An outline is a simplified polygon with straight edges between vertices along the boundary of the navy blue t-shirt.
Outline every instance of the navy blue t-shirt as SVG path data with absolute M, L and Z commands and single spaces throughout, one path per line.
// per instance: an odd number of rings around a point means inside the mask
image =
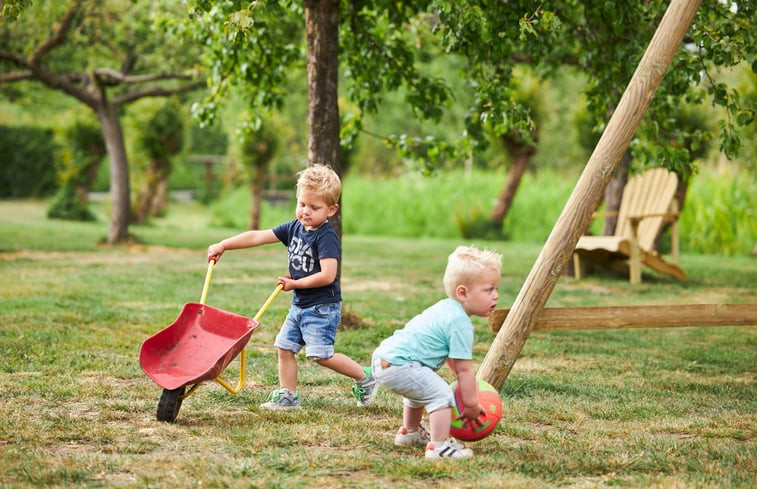
M 340 259 L 340 243 L 336 232 L 327 220 L 320 228 L 308 232 L 299 221 L 293 220 L 275 227 L 273 231 L 277 238 L 288 247 L 288 263 L 289 275 L 294 279 L 302 278 L 321 271 L 320 260 L 324 258 Z M 341 292 L 337 278 L 333 283 L 322 287 L 293 290 L 292 304 L 302 308 L 324 303 L 335 303 L 341 301 Z

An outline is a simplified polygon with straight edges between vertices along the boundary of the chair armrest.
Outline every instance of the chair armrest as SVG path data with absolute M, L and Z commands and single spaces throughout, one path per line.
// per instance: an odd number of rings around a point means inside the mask
M 639 223 L 646 218 L 661 217 L 666 221 L 675 221 L 680 214 L 677 212 L 666 212 L 664 213 L 657 213 L 647 214 L 628 216 L 629 221 L 631 222 L 632 226 L 638 226 Z

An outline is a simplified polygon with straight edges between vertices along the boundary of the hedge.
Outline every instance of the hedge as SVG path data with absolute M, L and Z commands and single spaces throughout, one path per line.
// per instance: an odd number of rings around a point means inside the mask
M 5 126 L 0 125 L 0 198 L 46 197 L 53 194 L 57 188 L 56 147 L 52 129 L 47 128 L 29 127 Z

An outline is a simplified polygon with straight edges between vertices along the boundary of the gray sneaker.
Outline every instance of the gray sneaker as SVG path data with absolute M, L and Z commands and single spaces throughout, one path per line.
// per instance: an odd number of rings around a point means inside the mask
M 266 409 L 271 409 L 276 410 L 283 409 L 300 408 L 301 406 L 299 396 L 285 388 L 281 388 L 272 392 L 269 396 L 266 403 L 261 404 L 260 407 Z
M 375 398 L 378 390 L 378 385 L 372 374 L 372 369 L 369 367 L 364 367 L 365 379 L 356 382 L 352 388 L 352 392 L 357 402 L 357 406 L 362 407 L 370 405 Z

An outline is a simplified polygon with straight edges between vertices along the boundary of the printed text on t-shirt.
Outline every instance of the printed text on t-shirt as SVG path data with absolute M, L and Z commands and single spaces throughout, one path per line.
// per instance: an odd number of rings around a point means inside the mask
M 309 273 L 313 271 L 315 264 L 312 249 L 306 241 L 297 237 L 293 237 L 288 249 L 289 253 L 289 263 L 293 269 L 301 271 L 305 273 Z

